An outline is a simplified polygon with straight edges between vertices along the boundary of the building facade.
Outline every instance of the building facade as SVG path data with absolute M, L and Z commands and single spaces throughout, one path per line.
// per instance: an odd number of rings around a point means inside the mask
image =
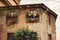
M 8 0 L 8 1 L 9 2 L 5 1 L 6 3 L 5 5 L 3 1 L 0 1 L 2 3 L 0 5 L 3 7 L 0 7 L 0 40 L 12 40 L 13 39 L 12 34 L 16 32 L 16 31 L 20 29 L 21 30 L 25 28 L 27 25 L 28 27 L 28 29 L 32 30 L 32 31 L 37 33 L 37 36 L 38 40 L 56 40 L 56 28 L 55 24 L 57 16 L 58 15 L 51 10 L 45 5 L 43 3 L 37 4 L 21 5 L 20 6 L 18 2 L 17 4 L 18 1 L 12 1 Z M 14 2 L 15 4 L 12 3 Z

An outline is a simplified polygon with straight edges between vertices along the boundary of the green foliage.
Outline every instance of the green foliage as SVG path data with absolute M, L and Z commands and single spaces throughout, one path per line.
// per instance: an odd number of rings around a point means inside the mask
M 24 38 L 22 37 L 26 38 L 27 36 L 27 38 L 31 36 L 32 35 L 32 31 L 27 29 L 29 28 L 28 27 L 22 30 L 18 30 L 14 35 L 15 40 L 17 40 L 19 38 Z

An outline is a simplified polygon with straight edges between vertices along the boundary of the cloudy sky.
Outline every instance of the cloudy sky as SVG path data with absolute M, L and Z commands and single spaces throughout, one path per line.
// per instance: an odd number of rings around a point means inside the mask
M 52 10 L 58 14 L 58 17 L 56 23 L 56 28 L 57 36 L 57 40 L 60 40 L 59 36 L 60 38 L 60 0 L 21 0 L 21 4 L 29 4 L 36 3 L 34 4 L 39 3 L 45 3 L 46 7 L 47 6 Z

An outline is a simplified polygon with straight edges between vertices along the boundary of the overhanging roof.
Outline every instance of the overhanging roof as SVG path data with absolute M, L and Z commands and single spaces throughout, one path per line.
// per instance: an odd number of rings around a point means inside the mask
M 0 0 L 5 6 L 7 6 L 18 5 L 18 3 L 14 0 Z
M 3 4 L 7 6 L 11 5 L 8 0 L 0 0 Z
M 47 12 L 49 12 L 54 16 L 57 18 L 57 14 L 50 9 L 45 5 L 42 3 L 38 4 L 29 4 L 23 5 L 11 6 L 6 6 L 0 7 L 0 10 L 4 10 L 9 9 L 7 10 L 12 9 L 22 9 L 29 8 L 34 7 L 32 8 L 41 7 L 45 9 L 45 10 L 48 9 Z

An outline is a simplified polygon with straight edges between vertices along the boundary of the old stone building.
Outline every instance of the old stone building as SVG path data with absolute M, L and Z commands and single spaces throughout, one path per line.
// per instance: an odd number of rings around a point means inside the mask
M 0 40 L 12 40 L 13 39 L 12 34 L 15 33 L 19 28 L 21 30 L 27 26 L 28 26 L 28 29 L 32 30 L 37 33 L 37 36 L 38 40 L 56 40 L 56 28 L 55 24 L 57 16 L 57 14 L 51 10 L 45 5 L 43 3 L 37 4 L 31 4 L 23 5 L 19 5 L 20 1 L 19 3 L 20 0 L 15 1 L 17 0 L 10 0 L 6 1 L 6 0 L 5 1 L 1 0 L 0 3 Z

